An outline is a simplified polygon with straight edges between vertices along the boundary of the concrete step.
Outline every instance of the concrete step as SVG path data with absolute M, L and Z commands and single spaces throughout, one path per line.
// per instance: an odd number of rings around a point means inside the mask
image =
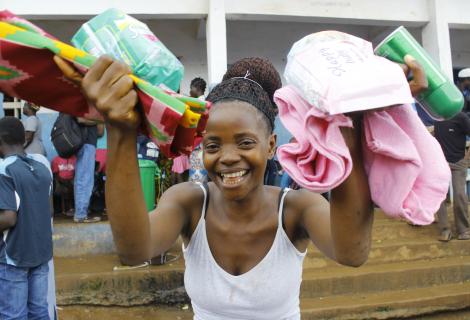
M 101 222 L 92 224 L 83 224 L 65 223 L 54 226 L 54 233 L 53 237 L 54 245 L 54 255 L 57 257 L 74 257 L 88 255 L 114 254 L 116 252 L 110 227 L 108 222 Z M 437 227 L 433 226 L 418 227 L 414 227 L 400 221 L 384 221 L 375 222 L 372 239 L 374 245 L 401 242 L 418 239 L 432 242 L 436 242 L 438 234 Z M 181 244 L 180 239 L 174 246 L 180 251 Z
M 424 239 L 417 237 L 416 239 L 388 241 L 382 242 L 373 242 L 369 257 L 366 265 L 389 263 L 403 261 L 409 261 L 450 257 L 465 256 L 470 256 L 470 242 L 454 240 L 446 243 L 441 242 L 434 239 Z M 336 262 L 323 255 L 318 249 L 311 245 L 308 249 L 308 253 L 304 261 L 304 268 L 323 268 L 333 266 L 339 266 Z
M 302 299 L 301 304 L 302 320 L 314 319 L 318 320 L 327 319 L 331 320 L 364 319 L 385 319 L 432 320 L 470 320 L 470 283 L 458 284 L 403 291 L 394 291 L 370 295 L 362 295 L 358 294 L 320 299 Z M 189 304 L 170 307 L 146 306 L 132 307 L 108 307 L 86 306 L 70 306 L 60 307 L 59 318 L 69 320 L 125 320 L 129 319 L 148 320 L 192 320 L 193 314 Z
M 407 222 L 392 220 L 375 220 L 372 233 L 372 238 L 374 242 L 384 242 L 389 241 L 404 240 L 420 238 L 426 239 L 433 240 L 437 239 L 439 233 L 438 228 L 436 224 L 432 224 L 427 226 L 413 226 L 406 223 Z
M 113 254 L 116 252 L 109 223 L 105 221 L 99 223 L 87 224 L 78 224 L 71 222 L 71 220 L 60 219 L 57 223 L 54 223 L 54 233 L 53 237 L 54 245 L 54 255 L 57 257 L 75 257 L 87 255 L 94 255 Z M 434 242 L 438 235 L 437 226 L 429 226 L 419 227 L 411 226 L 404 222 L 385 218 L 375 220 L 372 239 L 374 244 L 377 244 L 415 239 L 429 240 Z M 181 240 L 175 244 L 175 250 L 180 250 Z
M 129 270 L 113 271 L 113 267 L 119 265 L 118 259 L 114 256 L 98 256 L 78 258 L 59 258 L 55 259 L 56 267 L 57 302 L 61 305 L 85 304 L 94 305 L 116 305 L 123 306 L 142 305 L 152 303 L 161 305 L 166 304 L 185 303 L 189 301 L 184 289 L 184 262 L 182 258 L 172 263 L 162 266 L 151 266 Z M 470 281 L 470 257 L 455 257 L 451 258 L 371 265 L 366 265 L 359 268 L 353 268 L 341 266 L 333 266 L 325 268 L 304 268 L 301 298 L 315 298 L 359 292 L 363 293 L 424 287 Z
M 405 290 L 411 288 L 422 288 L 431 286 L 449 284 L 470 281 L 470 257 L 455 257 L 440 259 L 412 261 L 373 265 L 366 265 L 359 268 L 354 268 L 342 266 L 334 266 L 320 269 L 316 268 L 310 268 L 304 269 L 301 293 L 301 298 L 316 298 L 337 295 L 356 293 L 380 292 L 388 290 Z
M 59 312 L 59 318 L 62 320 L 119 320 L 193 320 L 193 311 L 186 305 L 181 307 L 156 307 L 152 306 L 138 307 L 106 307 L 84 306 L 76 306 L 60 307 Z M 183 307 L 187 310 L 182 310 Z
M 100 255 L 113 254 L 116 252 L 109 223 L 108 221 L 90 224 L 76 224 L 69 218 L 60 217 L 55 219 L 54 224 L 54 255 L 57 257 L 75 257 L 87 255 Z M 436 240 L 438 235 L 437 225 L 423 226 L 419 227 L 409 225 L 405 222 L 386 217 L 381 210 L 375 209 L 375 219 L 372 238 L 374 244 L 393 243 L 397 241 L 414 240 L 419 239 L 432 241 Z M 181 243 L 180 241 L 175 244 L 175 250 L 180 250 Z
M 98 255 L 115 253 L 116 251 L 112 236 L 111 230 L 109 222 L 105 221 L 97 223 L 88 223 L 77 224 L 70 220 L 61 219 L 59 222 L 54 222 L 53 242 L 54 248 L 54 257 L 73 257 L 87 255 Z
M 71 305 L 82 304 L 107 306 L 112 305 L 127 306 L 151 304 L 168 305 L 180 303 L 187 303 L 189 299 L 186 294 L 183 283 L 184 263 L 182 257 L 175 261 L 161 266 L 150 266 L 137 268 L 114 270 L 114 266 L 121 266 L 118 258 L 113 255 L 102 255 L 100 256 L 89 256 L 77 258 L 55 258 L 57 303 L 61 305 Z
M 466 308 L 468 309 L 456 310 L 457 311 L 440 312 L 419 316 L 414 316 L 406 319 L 413 320 L 466 320 L 470 319 L 470 308 Z M 396 318 L 392 319 L 389 320 L 395 320 L 404 319 L 402 318 Z
M 470 282 L 459 283 L 421 288 L 398 290 L 368 294 L 361 293 L 320 298 L 310 299 L 302 299 L 301 304 L 302 320 L 322 320 L 326 319 L 335 320 L 380 319 L 407 318 L 411 318 L 428 314 L 431 320 L 433 316 L 429 314 L 441 311 L 449 311 L 470 308 Z

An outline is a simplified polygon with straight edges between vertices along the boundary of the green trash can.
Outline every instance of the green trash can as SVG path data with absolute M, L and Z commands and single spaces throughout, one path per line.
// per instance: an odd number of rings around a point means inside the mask
M 155 207 L 155 176 L 157 169 L 156 163 L 152 161 L 148 160 L 142 160 L 138 160 L 139 165 L 141 182 L 147 209 L 150 213 Z

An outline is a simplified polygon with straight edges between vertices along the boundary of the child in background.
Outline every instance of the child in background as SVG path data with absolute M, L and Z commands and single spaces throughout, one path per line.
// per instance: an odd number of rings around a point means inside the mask
M 75 155 L 67 159 L 56 156 L 51 163 L 52 171 L 54 179 L 54 194 L 60 197 L 61 205 L 61 213 L 68 217 L 74 217 L 73 198 L 73 184 L 75 172 L 76 159 Z

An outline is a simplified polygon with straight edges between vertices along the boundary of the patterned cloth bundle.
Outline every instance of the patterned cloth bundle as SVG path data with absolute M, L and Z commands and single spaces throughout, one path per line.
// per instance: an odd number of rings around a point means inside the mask
M 18 17 L 7 11 L 0 11 L 0 90 L 10 96 L 26 100 L 57 111 L 95 120 L 101 120 L 100 116 L 96 109 L 88 102 L 77 85 L 65 77 L 53 61 L 53 56 L 56 55 L 74 64 L 76 68 L 84 72 L 96 61 L 96 57 L 69 45 L 59 41 L 28 21 Z M 210 103 L 178 94 L 164 86 L 165 82 L 160 81 L 163 86 L 154 85 L 134 75 L 131 75 L 138 93 L 140 110 L 144 115 L 144 120 L 141 128 L 159 147 L 161 152 L 168 157 L 172 158 L 182 154 L 190 154 L 203 132 L 207 121 Z

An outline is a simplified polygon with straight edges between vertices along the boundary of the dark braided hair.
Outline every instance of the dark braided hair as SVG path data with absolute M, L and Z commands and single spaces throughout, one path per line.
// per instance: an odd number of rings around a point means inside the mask
M 229 68 L 223 78 L 223 81 L 212 90 L 206 99 L 214 103 L 221 101 L 233 101 L 237 100 L 244 101 L 252 105 L 264 115 L 268 129 L 271 134 L 274 129 L 274 122 L 277 112 L 277 108 L 273 101 L 274 92 L 282 86 L 279 74 L 269 60 L 262 58 L 254 57 L 256 58 L 245 58 L 238 61 Z

